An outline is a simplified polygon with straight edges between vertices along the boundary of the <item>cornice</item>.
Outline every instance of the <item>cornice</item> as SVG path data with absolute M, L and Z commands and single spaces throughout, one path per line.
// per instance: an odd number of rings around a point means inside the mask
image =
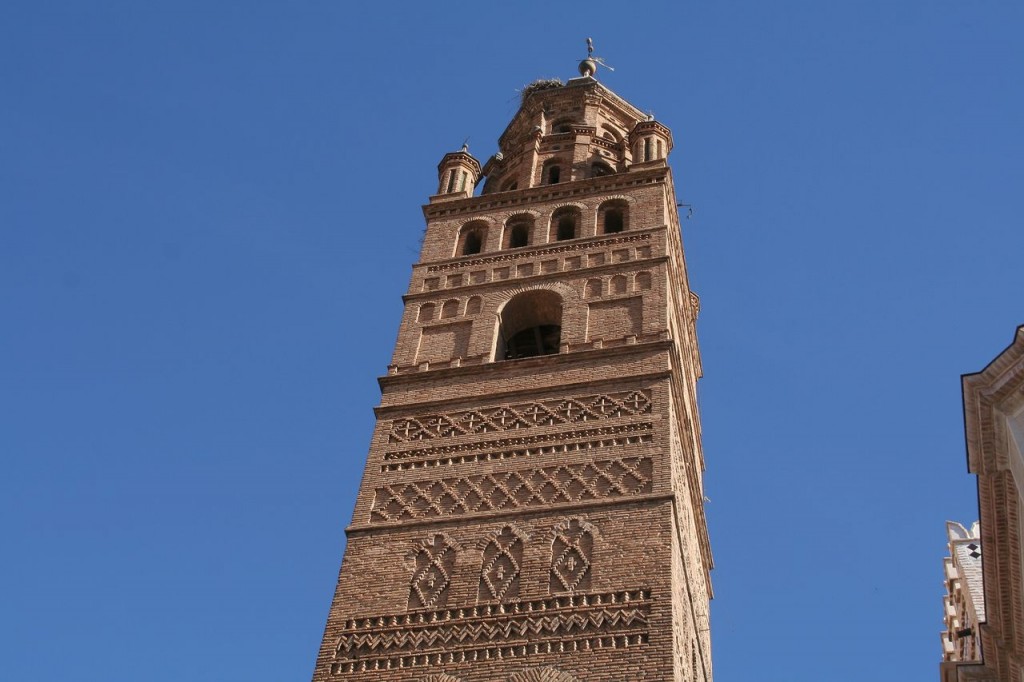
M 498 192 L 451 201 L 440 204 L 427 204 L 423 206 L 424 216 L 429 220 L 443 217 L 484 212 L 507 207 L 578 196 L 589 196 L 614 189 L 632 187 L 653 182 L 664 182 L 668 177 L 668 166 L 662 163 L 656 167 L 646 168 L 592 178 L 550 185 L 545 185 L 506 192 Z
M 561 369 L 571 369 L 573 365 L 600 359 L 639 354 L 639 352 L 653 352 L 669 350 L 674 346 L 674 341 L 670 339 L 655 340 L 597 348 L 573 350 L 563 353 L 511 360 L 503 360 L 456 367 L 446 367 L 402 374 L 389 374 L 378 378 L 378 383 L 382 392 L 412 387 L 422 383 L 436 383 L 445 379 L 452 379 L 472 375 L 487 375 L 491 378 L 517 374 L 528 373 L 535 368 L 550 368 L 553 363 L 562 365 Z
M 1006 462 L 1000 462 L 999 452 L 1006 450 L 996 431 L 1001 429 L 997 413 L 1011 414 L 1024 405 L 1024 324 L 1016 329 L 1013 341 L 980 372 L 961 375 L 962 386 L 965 436 L 968 466 L 969 471 L 982 475 L 993 472 Z
M 626 230 L 618 233 L 588 236 L 513 249 L 508 248 L 465 256 L 415 263 L 412 267 L 413 271 L 424 270 L 428 273 L 433 273 L 528 259 L 604 246 L 650 240 L 653 235 L 669 229 L 666 223 L 656 226 Z
M 512 280 L 503 280 L 475 283 L 469 283 L 453 287 L 403 294 L 402 299 L 405 303 L 419 301 L 459 297 L 492 290 L 508 290 L 510 282 L 535 284 L 551 281 L 565 281 L 567 272 L 540 273 L 518 277 Z M 573 272 L 584 273 L 588 276 L 601 275 L 612 273 L 628 273 L 668 262 L 670 257 L 665 255 L 622 262 L 605 263 L 600 265 L 582 267 Z M 433 320 L 423 326 L 435 326 L 445 323 L 450 324 L 461 320 L 457 318 Z M 603 296 L 601 300 L 633 297 L 634 293 Z

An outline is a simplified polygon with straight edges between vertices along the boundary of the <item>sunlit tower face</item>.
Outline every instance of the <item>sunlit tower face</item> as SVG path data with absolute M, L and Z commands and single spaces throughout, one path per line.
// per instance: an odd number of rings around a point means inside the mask
M 698 300 L 688 287 L 670 168 L 671 132 L 594 80 L 599 59 L 591 56 L 570 82 L 539 81 L 523 90 L 521 107 L 499 139 L 499 152 L 482 164 L 465 148 L 445 155 L 438 167 L 438 191 L 424 208 L 426 231 L 418 262 L 414 266 L 392 362 L 381 380 L 381 404 L 314 680 L 558 680 L 711 680 L 708 616 L 711 559 L 702 505 L 703 464 L 695 399 L 700 366 L 695 334 Z

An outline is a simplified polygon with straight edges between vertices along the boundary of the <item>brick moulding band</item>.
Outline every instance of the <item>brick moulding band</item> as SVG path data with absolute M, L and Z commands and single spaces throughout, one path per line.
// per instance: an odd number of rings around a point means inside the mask
M 675 341 L 668 339 L 605 347 L 577 350 L 571 352 L 509 360 L 500 360 L 484 364 L 469 365 L 462 367 L 447 367 L 434 370 L 403 374 L 391 374 L 378 377 L 378 383 L 382 391 L 391 390 L 396 386 L 422 382 L 432 382 L 451 376 L 510 372 L 517 369 L 528 371 L 533 368 L 546 367 L 555 361 L 565 366 L 564 370 L 570 370 L 574 364 L 581 364 L 599 358 L 620 355 L 637 355 L 650 351 L 667 350 L 674 347 Z
M 633 504 L 644 505 L 675 500 L 675 492 L 644 494 L 626 497 L 569 503 L 553 504 L 544 508 L 532 507 L 461 515 L 449 518 L 436 518 L 386 523 L 365 523 L 349 525 L 345 530 L 346 535 L 381 533 L 392 533 L 397 530 L 436 526 L 443 526 L 473 522 L 489 522 L 494 520 L 512 517 L 541 516 L 557 514 L 563 515 L 577 509 L 588 509 Z

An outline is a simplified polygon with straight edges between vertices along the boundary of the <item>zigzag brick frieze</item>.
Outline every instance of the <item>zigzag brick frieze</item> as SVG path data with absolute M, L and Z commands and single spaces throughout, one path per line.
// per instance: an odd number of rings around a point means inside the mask
M 622 392 L 517 404 L 493 406 L 447 414 L 431 414 L 392 420 L 388 439 L 390 443 L 399 443 L 504 431 L 562 424 L 569 424 L 651 413 L 650 390 L 634 390 Z
M 634 457 L 513 471 L 401 483 L 377 488 L 370 514 L 370 523 L 384 523 L 463 515 L 546 505 L 612 498 L 648 493 L 652 490 L 653 463 L 650 457 Z
M 501 460 L 520 457 L 566 453 L 599 448 L 653 443 L 653 425 L 650 421 L 546 434 L 492 440 L 384 453 L 384 460 L 401 460 L 387 462 L 380 467 L 382 472 L 397 471 L 485 461 Z
M 617 592 L 576 594 L 538 600 L 372 617 L 347 621 L 337 641 L 334 653 L 333 674 L 412 667 L 439 663 L 480 661 L 537 654 L 642 645 L 647 643 L 651 596 L 650 589 L 643 588 Z

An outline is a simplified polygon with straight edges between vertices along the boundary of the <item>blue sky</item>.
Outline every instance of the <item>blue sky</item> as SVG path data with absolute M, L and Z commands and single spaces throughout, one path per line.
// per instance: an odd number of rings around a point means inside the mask
M 698 331 L 706 374 L 700 385 L 715 582 L 712 635 L 717 681 L 860 680 L 866 662 L 880 679 L 937 679 L 945 519 L 971 522 L 977 514 L 973 480 L 966 472 L 958 375 L 980 369 L 1006 345 L 1020 322 L 1021 188 L 1024 184 L 1023 5 L 994 1 L 626 3 L 417 4 L 317 2 L 10 2 L 0 7 L 0 439 L 0 484 L 0 678 L 14 680 L 284 681 L 309 679 L 325 621 L 379 396 L 375 378 L 386 371 L 438 161 L 469 136 L 471 151 L 486 160 L 517 105 L 519 88 L 538 77 L 573 77 L 588 35 L 615 71 L 601 73 L 602 82 L 673 129 L 677 196 L 696 208 L 683 227 L 691 284 L 703 299 Z

